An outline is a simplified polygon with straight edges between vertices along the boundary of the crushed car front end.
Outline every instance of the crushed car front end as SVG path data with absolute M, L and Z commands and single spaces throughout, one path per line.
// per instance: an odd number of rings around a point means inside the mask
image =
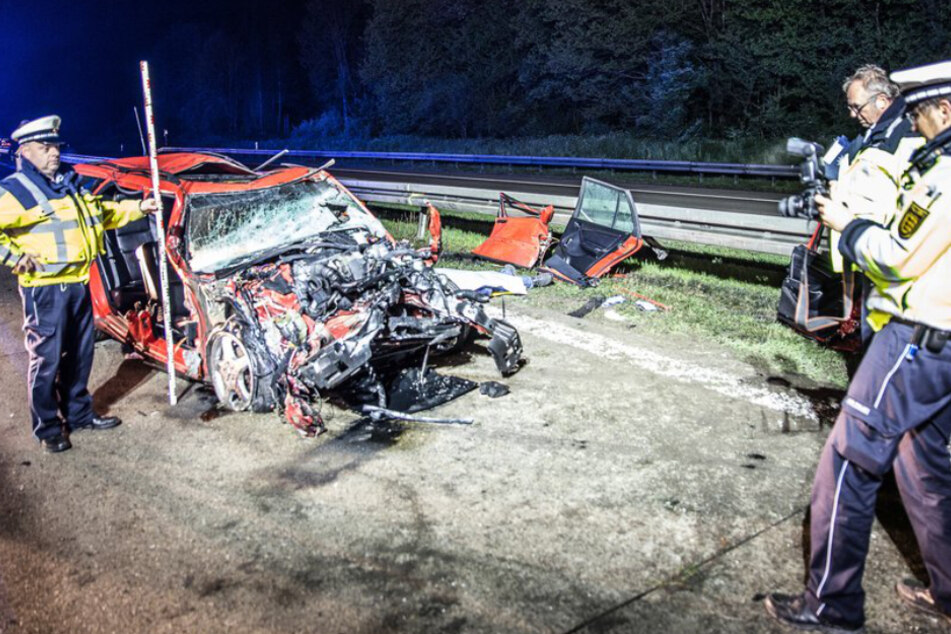
M 491 338 L 488 348 L 503 376 L 517 371 L 523 350 L 517 331 L 507 322 L 487 316 L 480 299 L 462 291 L 430 267 L 431 252 L 394 241 L 379 222 L 358 200 L 324 171 L 301 180 L 264 190 L 195 196 L 189 201 L 187 237 L 188 257 L 210 309 L 219 313 L 219 322 L 205 342 L 206 371 L 219 399 L 229 408 L 264 411 L 276 408 L 304 435 L 315 435 L 324 429 L 317 404 L 324 395 L 343 391 L 373 406 L 387 407 L 392 374 L 421 358 L 453 350 L 473 331 Z

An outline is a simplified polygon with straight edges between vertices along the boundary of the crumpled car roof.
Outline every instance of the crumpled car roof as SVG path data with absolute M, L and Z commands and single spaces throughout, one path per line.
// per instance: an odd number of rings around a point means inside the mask
M 227 157 L 213 154 L 201 153 L 165 153 L 157 156 L 159 170 L 168 174 L 177 175 L 188 173 L 196 173 L 205 172 L 221 174 L 230 174 L 254 176 L 255 172 L 249 168 Z M 134 170 L 149 170 L 149 156 L 137 156 L 111 160 L 108 162 L 124 168 Z
M 243 179 L 222 181 L 208 180 L 183 180 L 178 185 L 189 194 L 232 192 L 272 187 L 304 178 L 314 173 L 316 169 L 300 166 L 288 166 L 264 173 L 255 172 L 247 167 L 228 158 L 215 155 L 192 153 L 159 154 L 157 161 L 162 181 L 168 182 L 171 177 L 202 174 L 215 174 L 247 177 Z M 149 159 L 145 157 L 128 157 L 96 163 L 84 163 L 75 165 L 76 171 L 85 176 L 100 179 L 121 180 L 125 186 L 147 190 L 151 187 Z M 334 178 L 325 172 L 325 178 Z

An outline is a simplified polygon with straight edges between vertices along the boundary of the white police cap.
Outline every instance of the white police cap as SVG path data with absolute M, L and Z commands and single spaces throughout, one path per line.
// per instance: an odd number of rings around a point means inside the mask
M 897 71 L 891 74 L 891 80 L 899 86 L 907 104 L 911 105 L 929 99 L 937 97 L 951 97 L 951 61 L 944 61 L 927 65 Z
M 11 135 L 12 139 L 21 145 L 32 141 L 45 143 L 58 144 L 63 143 L 59 136 L 59 131 L 61 123 L 61 117 L 54 115 L 50 115 L 30 121 L 23 122 Z

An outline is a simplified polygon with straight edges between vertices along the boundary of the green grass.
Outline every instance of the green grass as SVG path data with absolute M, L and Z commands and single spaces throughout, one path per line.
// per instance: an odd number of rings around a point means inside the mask
M 440 212 L 443 219 L 442 243 L 443 251 L 449 253 L 470 253 L 485 240 L 491 228 L 491 222 L 486 215 L 474 212 Z M 373 209 L 380 217 L 387 229 L 395 239 L 416 241 L 418 207 L 398 205 L 383 207 L 374 205 Z M 484 227 L 484 233 L 460 228 L 452 224 Z M 471 263 L 470 268 L 498 268 L 478 263 Z
M 837 353 L 814 344 L 776 322 L 776 309 L 779 293 L 777 284 L 724 278 L 709 271 L 668 265 L 647 261 L 631 265 L 630 273 L 624 278 L 606 280 L 596 290 L 605 295 L 622 293 L 626 290 L 634 291 L 669 306 L 670 312 L 642 312 L 627 302 L 616 309 L 638 326 L 641 332 L 662 335 L 676 334 L 699 342 L 712 341 L 730 348 L 765 374 L 800 375 L 818 383 L 828 383 L 843 387 L 846 382 L 842 357 Z M 716 265 L 711 259 L 709 266 L 713 269 Z
M 615 269 L 617 276 L 604 278 L 597 288 L 582 289 L 570 284 L 557 283 L 545 288 L 533 289 L 524 300 L 531 305 L 566 313 L 582 305 L 593 295 L 624 295 L 629 301 L 614 307 L 640 333 L 659 337 L 672 336 L 697 342 L 698 347 L 711 342 L 729 349 L 766 375 L 781 375 L 795 382 L 842 388 L 847 382 L 843 355 L 807 340 L 775 321 L 780 284 L 789 258 L 685 243 L 664 242 L 671 255 L 664 262 L 651 257 L 646 249 Z M 492 226 L 484 215 L 445 212 L 443 216 L 443 249 L 447 254 L 439 264 L 460 268 L 496 270 L 496 265 L 452 257 L 454 253 L 467 254 L 484 241 Z M 398 239 L 411 238 L 416 232 L 415 213 L 404 208 L 380 211 L 386 227 Z M 670 307 L 670 312 L 647 312 L 639 310 L 625 291 L 637 293 Z

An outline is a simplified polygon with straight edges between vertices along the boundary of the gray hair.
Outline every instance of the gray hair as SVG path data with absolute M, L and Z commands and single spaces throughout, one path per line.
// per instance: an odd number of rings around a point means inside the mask
M 883 94 L 893 101 L 900 94 L 899 87 L 889 79 L 887 72 L 883 68 L 869 63 L 858 68 L 850 77 L 846 78 L 842 86 L 843 92 L 847 93 L 850 86 L 853 82 L 859 81 L 869 94 Z

